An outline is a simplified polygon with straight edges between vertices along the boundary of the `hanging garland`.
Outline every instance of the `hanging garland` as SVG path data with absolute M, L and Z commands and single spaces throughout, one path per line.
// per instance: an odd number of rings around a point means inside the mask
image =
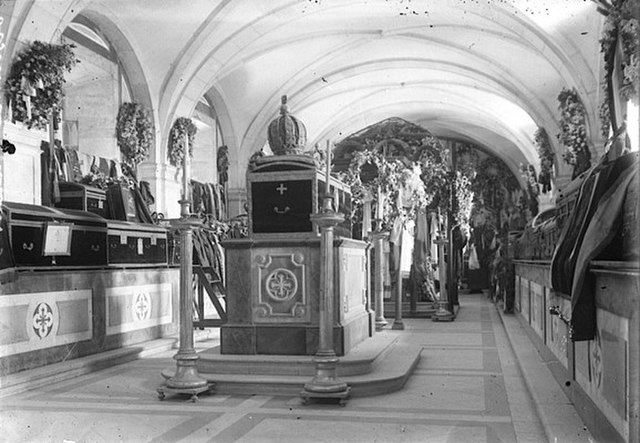
M 557 136 L 558 139 L 567 149 L 563 155 L 564 161 L 573 167 L 572 179 L 591 167 L 590 159 L 591 155 L 588 147 L 586 131 L 586 112 L 577 92 L 574 88 L 571 89 L 563 88 L 558 96 L 560 116 L 559 126 L 561 131 Z
M 618 60 L 622 69 L 620 92 L 622 99 L 626 101 L 631 100 L 637 103 L 640 83 L 640 26 L 639 22 L 640 16 L 640 4 L 635 0 L 619 0 L 613 2 L 607 10 L 602 38 L 600 39 L 601 51 L 604 55 L 605 69 L 607 73 L 612 71 L 612 56 L 616 49 L 614 45 L 619 41 L 622 52 L 621 60 Z
M 606 139 L 609 137 L 611 125 L 612 125 L 611 118 L 610 105 L 610 101 L 607 93 L 606 92 L 606 83 L 605 81 L 604 86 L 603 100 L 599 107 L 598 113 L 600 120 L 600 132 L 602 137 Z
M 135 171 L 138 164 L 147 158 L 152 142 L 153 134 L 151 122 L 147 112 L 141 104 L 137 103 L 123 103 L 120 107 L 117 118 L 116 131 L 116 136 L 118 145 L 123 156 L 123 162 L 131 171 Z
M 189 146 L 189 156 L 193 157 L 193 144 L 197 128 L 191 119 L 184 117 L 178 117 L 174 123 L 170 131 L 169 138 L 168 154 L 170 164 L 177 167 L 181 167 L 185 156 L 185 148 L 184 144 L 185 134 L 188 134 Z
M 365 200 L 369 196 L 375 196 L 375 203 L 380 206 L 381 229 L 386 230 L 391 229 L 395 217 L 400 214 L 397 205 L 397 194 L 402 181 L 402 170 L 405 166 L 397 160 L 389 162 L 382 153 L 369 150 L 362 150 L 354 153 L 344 180 L 351 186 L 353 207 L 358 209 L 351 215 L 356 218 L 360 213 Z M 363 173 L 365 176 L 363 182 Z
M 639 94 L 638 87 L 640 83 L 640 40 L 639 36 L 640 28 L 639 24 L 640 8 L 639 3 L 626 0 L 621 0 L 612 3 L 607 9 L 602 11 L 606 16 L 602 37 L 600 41 L 600 50 L 603 55 L 605 78 L 603 82 L 603 99 L 599 107 L 599 115 L 601 123 L 601 134 L 604 139 L 609 137 L 611 125 L 611 105 L 608 90 L 607 76 L 611 74 L 613 70 L 612 64 L 618 40 L 620 44 L 622 55 L 619 61 L 622 71 L 620 94 L 623 101 L 632 100 L 637 103 Z
M 534 141 L 537 147 L 537 151 L 540 163 L 540 172 L 538 176 L 537 183 L 542 187 L 541 192 L 544 194 L 551 190 L 551 183 L 553 179 L 553 168 L 555 155 L 551 146 L 548 135 L 545 129 L 539 126 L 534 135 Z
M 54 124 L 58 123 L 64 95 L 62 87 L 65 82 L 64 73 L 69 72 L 78 62 L 72 50 L 75 46 L 70 44 L 50 44 L 38 41 L 34 41 L 27 49 L 19 53 L 13 63 L 5 85 L 12 112 L 12 119 L 25 123 L 28 128 L 46 129 L 50 113 L 54 113 Z
M 451 192 L 451 171 L 446 159 L 449 157 L 449 152 L 436 138 L 425 141 L 429 144 L 421 152 L 418 161 L 422 171 L 421 178 L 425 187 L 429 192 L 428 198 L 426 202 L 426 208 L 433 209 L 439 208 L 445 211 L 449 209 Z

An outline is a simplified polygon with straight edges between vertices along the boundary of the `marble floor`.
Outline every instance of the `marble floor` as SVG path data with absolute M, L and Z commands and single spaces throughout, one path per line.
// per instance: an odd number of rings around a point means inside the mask
M 0 398 L 0 442 L 175 442 L 447 442 L 541 442 L 547 439 L 523 380 L 496 307 L 481 294 L 461 295 L 459 317 L 452 323 L 434 322 L 429 319 L 405 319 L 406 330 L 390 332 L 399 335 L 401 340 L 420 345 L 422 349 L 420 363 L 402 390 L 381 396 L 350 399 L 345 407 L 330 404 L 312 403 L 303 407 L 300 398 L 288 396 L 251 396 L 203 395 L 198 402 L 192 404 L 187 396 L 169 396 L 163 401 L 158 400 L 155 389 L 162 383 L 161 370 L 172 364 L 175 350 L 158 353 L 148 357 L 12 396 Z M 215 345 L 215 338 L 197 342 L 198 350 Z

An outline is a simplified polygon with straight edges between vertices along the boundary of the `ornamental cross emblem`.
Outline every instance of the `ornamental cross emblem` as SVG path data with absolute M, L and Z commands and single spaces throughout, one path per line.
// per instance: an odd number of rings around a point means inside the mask
M 274 270 L 267 278 L 266 285 L 267 292 L 271 298 L 277 301 L 285 301 L 291 299 L 297 291 L 298 283 L 295 274 L 288 270 L 283 268 Z
M 151 305 L 151 301 L 148 293 L 142 292 L 137 294 L 134 305 L 134 314 L 137 320 L 145 320 L 150 317 Z
M 288 189 L 285 185 L 284 187 L 284 183 L 280 183 L 280 185 L 275 189 L 280 193 L 281 197 Z
M 53 320 L 53 311 L 51 307 L 46 303 L 43 302 L 38 304 L 34 311 L 32 319 L 32 326 L 34 331 L 39 338 L 42 339 L 48 336 L 51 332 L 53 328 L 54 321 Z

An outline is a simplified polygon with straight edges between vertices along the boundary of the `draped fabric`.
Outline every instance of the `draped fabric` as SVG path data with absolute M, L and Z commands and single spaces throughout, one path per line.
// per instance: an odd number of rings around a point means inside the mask
M 580 194 L 572 214 L 565 225 L 553 258 L 551 267 L 552 287 L 557 291 L 570 295 L 572 308 L 570 328 L 572 341 L 590 340 L 594 338 L 596 329 L 596 308 L 589 267 L 591 260 L 595 259 L 610 243 L 616 235 L 622 220 L 622 210 L 627 189 L 638 173 L 638 153 L 633 153 L 618 158 L 614 161 L 596 166 L 587 177 L 580 190 Z
M 54 150 L 50 150 L 48 142 L 42 140 L 41 145 L 41 204 L 44 206 L 51 206 L 60 201 L 60 194 L 58 174 L 58 164 L 57 157 Z

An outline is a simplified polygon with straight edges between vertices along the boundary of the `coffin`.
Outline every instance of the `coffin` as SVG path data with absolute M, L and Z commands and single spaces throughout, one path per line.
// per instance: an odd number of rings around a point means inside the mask
M 54 205 L 58 208 L 81 210 L 91 212 L 109 219 L 110 215 L 105 191 L 101 189 L 88 186 L 83 184 L 71 182 L 60 182 L 60 201 Z
M 137 213 L 134 194 L 127 186 L 119 184 L 112 184 L 107 189 L 106 193 L 110 215 L 109 219 L 134 222 L 140 221 Z
M 15 266 L 9 238 L 9 232 L 5 218 L 0 219 L 0 220 L 0 272 L 4 269 L 11 268 Z
M 168 261 L 167 229 L 156 225 L 142 224 L 129 222 L 115 221 L 108 221 L 108 265 L 131 265 L 135 266 L 158 265 L 166 265 Z
M 321 207 L 325 189 L 325 173 L 317 170 L 315 160 L 311 157 L 300 155 L 264 157 L 257 160 L 253 169 L 247 175 L 247 188 L 249 192 L 249 236 L 261 238 L 273 238 L 273 234 L 285 237 L 298 237 L 318 234 L 318 229 L 311 224 L 310 215 L 317 212 Z M 330 181 L 330 193 L 334 198 L 334 210 L 345 215 L 345 220 L 335 228 L 335 235 L 351 238 L 350 214 L 351 210 L 351 196 L 349 186 L 331 176 Z
M 6 219 L 8 235 L 15 265 L 19 267 L 90 267 L 105 266 L 107 262 L 107 223 L 105 219 L 91 212 L 54 208 L 11 202 L 4 202 L 2 207 L 3 215 Z

